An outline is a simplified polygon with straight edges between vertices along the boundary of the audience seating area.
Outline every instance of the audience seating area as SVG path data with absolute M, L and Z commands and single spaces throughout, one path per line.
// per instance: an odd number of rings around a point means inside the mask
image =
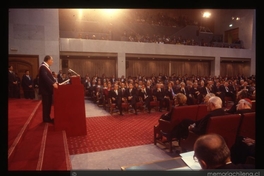
M 171 153 L 172 151 L 172 141 L 175 140 L 180 144 L 180 139 L 171 138 L 173 127 L 180 123 L 183 119 L 188 118 L 188 119 L 197 120 L 205 116 L 208 112 L 207 113 L 207 108 L 205 104 L 200 104 L 198 105 L 192 105 L 184 106 L 174 107 L 172 114 L 171 120 L 169 121 L 168 121 L 161 119 L 160 118 L 158 124 L 154 126 L 154 144 L 156 145 L 157 142 L 163 144 L 169 142 L 169 149 Z M 164 136 L 167 139 L 164 143 L 163 138 Z
M 235 143 L 237 137 L 240 136 L 249 137 L 253 139 L 255 139 L 255 112 L 250 112 L 252 113 L 234 114 L 229 114 L 221 116 L 217 116 L 211 117 L 209 121 L 208 122 L 206 133 L 217 133 L 223 136 L 226 141 L 229 148 Z M 184 151 L 189 151 L 193 150 L 193 146 L 195 141 L 199 136 L 193 133 L 189 133 L 189 135 L 187 139 L 186 140 L 182 140 L 180 146 Z

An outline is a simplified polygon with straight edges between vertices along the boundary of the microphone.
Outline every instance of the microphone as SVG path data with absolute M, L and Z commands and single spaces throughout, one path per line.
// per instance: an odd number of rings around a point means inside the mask
M 78 76 L 80 76 L 80 75 L 71 69 L 69 69 L 68 72 L 72 73 Z

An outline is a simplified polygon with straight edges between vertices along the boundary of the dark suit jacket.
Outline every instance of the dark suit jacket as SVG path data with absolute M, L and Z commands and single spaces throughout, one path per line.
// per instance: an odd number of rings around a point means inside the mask
M 13 86 L 13 82 L 17 81 L 16 77 L 14 72 L 10 73 L 10 71 L 9 70 L 8 72 L 9 86 Z
M 199 135 L 205 134 L 207 126 L 208 121 L 210 118 L 210 117 L 223 115 L 227 114 L 229 114 L 225 112 L 223 108 L 218 108 L 220 109 L 216 109 L 208 113 L 206 116 L 199 120 L 194 123 L 196 124 L 194 129 L 191 130 L 196 134 L 200 134 Z
M 157 97 L 157 100 L 161 100 L 164 99 L 165 94 L 165 90 L 162 88 L 161 87 L 161 92 L 158 92 L 156 87 L 153 91 L 153 95 Z
M 204 97 L 207 93 L 206 87 L 201 87 L 200 90 L 200 92 L 203 96 Z M 214 93 L 213 92 L 209 90 L 210 93 Z
M 125 93 L 127 100 L 129 96 L 131 96 L 133 97 L 131 98 L 136 100 L 137 98 L 137 91 L 134 87 L 130 93 L 130 90 L 131 89 L 127 88 Z M 128 101 L 129 101 L 129 100 L 128 99 Z
M 171 89 L 167 88 L 165 90 L 165 96 L 167 96 L 171 99 L 169 100 L 173 100 L 173 97 L 172 92 L 173 90 L 174 95 L 177 93 L 172 87 L 172 91 Z
M 122 100 L 122 93 L 120 89 L 118 89 L 118 93 L 117 95 L 114 89 L 112 89 L 111 91 L 110 89 L 109 95 L 110 99 L 111 97 L 113 103 L 115 103 L 120 104 Z M 113 98 L 115 98 L 115 100 L 112 99 Z
M 39 93 L 42 94 L 53 94 L 53 85 L 56 81 L 53 76 L 50 70 L 44 66 L 42 64 L 39 69 Z
M 22 80 L 22 86 L 23 90 L 27 90 L 25 91 L 29 90 L 33 90 L 34 89 L 33 85 L 33 81 L 32 78 L 30 79 L 25 75 L 23 75 Z M 32 88 L 29 88 L 30 85 L 32 85 Z
M 152 93 L 150 88 L 145 88 L 146 92 L 144 94 L 143 90 L 140 89 L 139 94 L 139 96 L 141 96 L 144 102 L 147 98 L 151 99 L 152 97 Z

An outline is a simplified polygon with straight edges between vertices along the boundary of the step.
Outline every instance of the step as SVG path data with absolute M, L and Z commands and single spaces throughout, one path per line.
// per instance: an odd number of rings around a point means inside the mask
M 35 111 L 34 115 L 31 115 L 30 121 L 27 125 L 26 130 L 23 130 L 22 138 L 21 136 L 19 142 L 12 151 L 12 156 L 8 160 L 8 170 L 11 171 L 31 171 L 38 170 L 36 171 L 47 170 L 71 170 L 71 164 L 69 156 L 66 133 L 65 131 L 55 131 L 54 124 L 44 123 L 42 121 L 42 106 L 38 106 L 37 110 Z M 52 117 L 53 113 L 52 111 L 51 115 Z M 53 112 L 53 106 L 52 109 Z
M 66 132 L 64 131 L 55 131 L 55 130 L 54 126 L 49 126 L 49 127 L 46 140 L 46 144 L 43 159 L 43 163 L 41 169 L 41 170 L 45 171 L 52 170 L 60 171 L 71 170 L 71 165 L 69 151 L 67 140 Z

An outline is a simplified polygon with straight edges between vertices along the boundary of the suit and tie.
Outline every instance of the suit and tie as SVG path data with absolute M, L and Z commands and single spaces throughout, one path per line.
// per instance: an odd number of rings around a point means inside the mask
M 57 82 L 56 81 L 53 76 L 49 68 L 49 66 L 47 63 L 43 62 L 39 69 L 39 93 L 42 95 L 43 119 L 44 122 L 49 122 L 52 120 L 50 116 L 51 109 L 53 98 L 53 84 Z

